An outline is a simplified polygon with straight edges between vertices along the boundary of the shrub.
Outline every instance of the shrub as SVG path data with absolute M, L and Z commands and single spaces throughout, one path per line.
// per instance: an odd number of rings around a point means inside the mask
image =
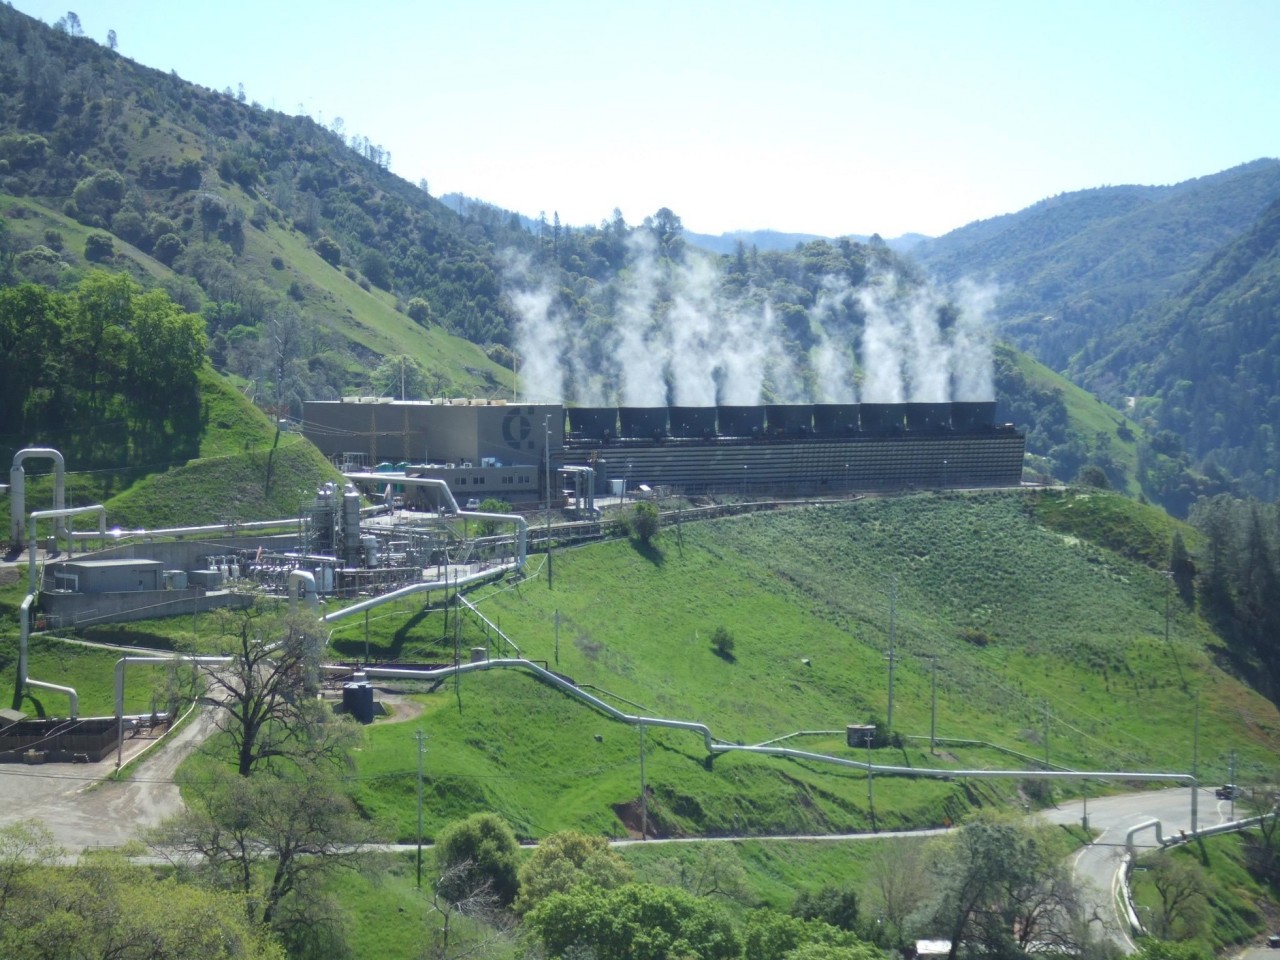
M 436 851 L 437 866 L 442 875 L 439 892 L 453 904 L 467 899 L 483 888 L 506 907 L 514 901 L 518 888 L 519 848 L 511 827 L 505 820 L 493 813 L 481 813 L 452 824 L 443 831 L 437 842 Z
M 659 530 L 660 520 L 657 508 L 651 503 L 642 502 L 635 505 L 630 521 L 630 527 L 632 536 L 643 544 L 648 545 Z
M 341 265 L 341 250 L 336 241 L 326 235 L 318 238 L 314 244 L 314 249 L 326 262 L 335 267 Z
M 157 239 L 153 249 L 153 257 L 166 265 L 171 265 L 178 255 L 182 253 L 184 245 L 180 237 L 173 233 L 167 233 Z
M 114 255 L 114 247 L 112 238 L 108 233 L 89 233 L 86 239 L 84 253 L 85 259 L 91 262 L 99 262 L 110 260 Z
M 429 302 L 423 298 L 419 297 L 413 297 L 408 302 L 406 312 L 411 319 L 420 324 L 425 325 L 430 322 L 432 315 L 432 311 Z

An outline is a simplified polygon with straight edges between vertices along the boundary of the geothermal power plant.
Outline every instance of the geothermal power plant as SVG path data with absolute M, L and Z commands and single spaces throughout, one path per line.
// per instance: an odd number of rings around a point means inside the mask
M 305 403 L 303 433 L 346 472 L 383 471 L 444 481 L 459 501 L 493 497 L 517 504 L 547 500 L 549 483 L 552 501 L 583 494 L 581 476 L 589 475 L 597 493 L 661 489 L 677 494 L 736 493 L 755 496 L 804 496 L 924 488 L 1016 486 L 1020 483 L 1026 436 L 1012 425 L 995 422 L 996 402 L 803 404 L 767 404 L 744 406 L 579 407 L 478 399 L 399 401 L 369 397 Z

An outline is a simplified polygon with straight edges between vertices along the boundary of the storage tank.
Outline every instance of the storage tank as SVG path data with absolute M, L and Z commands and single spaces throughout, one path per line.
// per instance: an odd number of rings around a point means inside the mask
M 884 435 L 899 433 L 904 429 L 905 419 L 905 404 L 862 403 L 859 406 L 861 428 L 864 433 Z
M 812 432 L 813 404 L 766 404 L 765 409 L 767 431 L 771 435 L 804 436 Z
M 584 439 L 608 440 L 617 436 L 617 407 L 576 407 L 568 409 L 568 417 L 571 434 Z
M 840 404 L 820 403 L 813 406 L 813 421 L 815 433 L 826 436 L 836 436 L 852 434 L 858 432 L 859 414 L 859 404 Z
M 620 422 L 620 436 L 630 438 L 646 438 L 659 439 L 667 435 L 667 407 L 618 407 Z
M 908 430 L 914 433 L 940 433 L 949 430 L 951 425 L 951 405 L 947 403 L 934 403 L 912 402 L 905 405 Z
M 368 535 L 361 537 L 361 544 L 364 550 L 366 567 L 377 567 L 379 564 L 378 540 L 375 536 Z
M 718 433 L 723 436 L 745 437 L 756 436 L 763 432 L 765 419 L 765 410 L 763 406 L 757 405 L 744 406 L 740 405 L 719 405 L 716 409 Z
M 374 692 L 372 687 L 367 681 L 344 683 L 343 688 L 343 706 L 344 710 L 362 724 L 369 724 L 373 722 L 374 716 Z
M 995 423 L 996 401 L 958 401 L 951 404 L 951 420 L 953 429 L 958 432 L 978 432 L 992 429 Z
M 670 435 L 677 438 L 703 438 L 715 436 L 717 409 L 712 406 L 673 406 L 669 408 Z

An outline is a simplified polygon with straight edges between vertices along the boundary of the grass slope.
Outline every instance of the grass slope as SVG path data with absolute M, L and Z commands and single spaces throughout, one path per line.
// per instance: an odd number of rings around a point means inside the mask
M 1239 750 L 1241 778 L 1264 771 L 1280 740 L 1276 708 L 1212 665 L 1217 640 L 1196 616 L 1175 602 L 1165 644 L 1165 579 L 1159 571 L 1085 539 L 1117 536 L 1113 493 L 894 498 L 693 524 L 665 532 L 652 550 L 621 540 L 558 554 L 554 592 L 541 579 L 474 598 L 533 657 L 574 679 L 632 702 L 631 712 L 705 722 L 723 740 L 754 743 L 799 731 L 833 731 L 792 741 L 798 747 L 861 757 L 843 745 L 844 725 L 886 715 L 888 634 L 893 631 L 897 656 L 894 726 L 900 733 L 928 737 L 930 720 L 929 654 L 938 656 L 938 734 L 987 742 L 1077 768 L 1188 770 L 1195 702 L 1201 703 L 1201 768 L 1207 781 L 1225 776 L 1230 748 Z M 615 812 L 639 798 L 639 735 L 523 676 L 489 671 L 422 697 L 425 713 L 412 724 L 375 724 L 360 763 L 362 803 L 408 835 L 415 784 L 414 730 L 429 732 L 430 830 L 475 809 L 496 809 L 531 836 L 572 825 L 615 835 L 623 828 Z M 650 729 L 646 739 L 646 772 L 656 822 L 670 832 L 750 833 L 871 828 L 866 779 L 855 771 L 766 757 L 722 756 L 709 765 L 698 737 L 677 731 Z M 937 824 L 1013 790 L 1011 784 L 918 781 L 885 777 L 875 781 L 876 827 Z M 371 650 L 444 660 L 453 652 L 440 612 L 407 612 L 370 623 Z M 878 751 L 882 763 L 1020 767 L 1021 761 L 985 748 L 948 746 L 941 758 L 929 758 L 927 741 L 908 740 L 905 749 Z M 736 638 L 732 660 L 715 654 L 708 639 L 721 624 Z M 342 630 L 347 653 L 363 650 L 362 623 Z M 1133 505 L 1135 530 L 1158 514 Z M 484 635 L 472 627 L 462 645 L 484 644 Z

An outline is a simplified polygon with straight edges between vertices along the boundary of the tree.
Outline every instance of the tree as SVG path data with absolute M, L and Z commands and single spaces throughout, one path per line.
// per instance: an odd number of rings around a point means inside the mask
M 628 884 L 612 890 L 599 890 L 583 884 L 565 893 L 553 893 L 527 915 L 526 922 L 551 956 L 559 956 L 589 948 L 596 960 L 666 960 L 678 957 L 697 957 L 701 960 L 729 960 L 738 956 L 740 942 L 728 917 L 716 905 L 677 889 L 639 884 Z
M 305 613 L 285 614 L 260 603 L 245 610 L 218 615 L 215 644 L 231 653 L 229 664 L 201 664 L 197 669 L 207 689 L 205 702 L 215 708 L 215 724 L 229 737 L 239 775 L 247 777 L 259 767 L 284 758 L 343 762 L 360 730 L 347 718 L 336 717 L 309 694 L 315 689 L 318 655 L 325 638 L 316 620 Z
M 432 319 L 432 310 L 429 301 L 421 297 L 413 297 L 408 302 L 406 309 L 407 315 L 418 324 L 425 326 L 429 325 Z
M 792 915 L 805 920 L 818 920 L 843 930 L 852 931 L 856 928 L 858 917 L 858 903 L 856 895 L 853 890 L 832 885 L 825 885 L 815 891 L 803 890 L 796 898 L 791 909 Z
M 941 853 L 937 874 L 939 897 L 933 920 L 940 931 L 946 931 L 951 941 L 950 960 L 963 951 L 999 956 L 1021 956 L 1032 942 L 1044 949 L 1078 953 L 1088 944 L 1088 930 L 1073 882 L 1062 861 L 1062 854 L 1046 828 L 1033 826 L 1009 814 L 979 812 L 954 834 L 943 839 L 938 848 Z
M 116 31 L 113 29 L 109 29 L 107 33 L 107 42 L 110 50 L 115 51 L 118 49 L 118 39 Z
M 371 388 L 377 396 L 390 396 L 402 399 L 425 399 L 429 394 L 431 378 L 427 371 L 419 361 L 406 355 L 392 355 L 384 358 L 371 375 Z
M 181 960 L 196 956 L 213 960 L 283 960 L 284 954 L 266 931 L 255 929 L 246 915 L 246 903 L 239 895 L 186 883 L 129 862 L 126 851 L 88 851 L 69 865 L 58 864 L 61 852 L 44 829 L 30 822 L 0 828 L 0 955 L 9 960 L 42 960 L 49 957 L 109 957 L 127 960 Z
M 341 249 L 333 239 L 327 236 L 321 236 L 314 242 L 314 247 L 317 252 L 326 262 L 335 267 L 340 266 L 342 257 L 341 254 Z
M 476 891 L 487 888 L 501 906 L 508 906 L 515 900 L 518 889 L 519 847 L 511 828 L 501 817 L 491 813 L 479 813 L 446 827 L 436 842 L 436 859 L 441 878 L 440 886 L 442 895 L 453 902 L 475 895 Z
M 654 882 L 662 885 L 678 887 L 694 896 L 701 897 L 717 896 L 747 904 L 752 900 L 745 872 L 738 857 L 724 844 L 700 844 L 694 852 L 662 859 L 654 864 L 651 872 Z
M 516 912 L 523 914 L 534 908 L 552 893 L 566 892 L 581 884 L 588 884 L 597 889 L 612 889 L 631 881 L 632 869 L 609 845 L 604 837 L 587 835 L 577 831 L 565 831 L 552 835 L 541 841 L 533 854 L 518 870 L 519 893 L 515 903 Z
M 1170 557 L 1170 571 L 1179 596 L 1185 604 L 1190 604 L 1194 599 L 1194 582 L 1196 570 L 1195 565 L 1186 548 L 1185 543 L 1180 531 L 1175 531 L 1171 542 Z
M 112 238 L 109 234 L 96 232 L 88 235 L 85 242 L 84 255 L 86 260 L 92 262 L 101 262 L 109 260 L 114 256 L 114 246 Z
M 327 877 L 339 869 L 354 869 L 365 864 L 372 854 L 359 847 L 377 839 L 348 796 L 334 787 L 324 772 L 305 763 L 247 778 L 224 772 L 185 785 L 186 809 L 148 835 L 153 847 L 180 868 L 181 874 L 232 890 L 244 897 L 249 917 L 263 926 L 284 932 L 300 925 L 334 921 L 330 905 L 316 905 Z
M 392 278 L 391 268 L 387 259 L 379 251 L 371 249 L 365 252 L 361 257 L 360 266 L 361 271 L 374 286 L 384 290 L 390 289 Z
M 871 945 L 862 943 L 852 932 L 839 929 L 819 920 L 807 920 L 766 909 L 752 912 L 744 925 L 742 960 L 768 960 L 791 956 L 792 952 L 803 947 L 819 945 L 857 950 L 856 956 L 866 958 L 882 958 L 880 951 Z
M 162 235 L 156 240 L 152 252 L 155 259 L 168 266 L 183 252 L 185 246 L 180 237 L 173 233 L 167 233 Z
M 926 845 L 921 841 L 908 840 L 876 847 L 869 864 L 869 877 L 875 911 L 884 918 L 891 942 L 900 942 L 907 939 L 909 920 L 924 906 L 931 891 L 930 872 L 927 864 Z
M 660 516 L 656 506 L 648 502 L 638 502 L 634 507 L 630 521 L 630 528 L 633 537 L 645 545 L 649 545 L 658 532 L 660 524 Z
M 1159 901 L 1158 907 L 1153 913 L 1153 925 L 1158 936 L 1165 940 L 1195 938 L 1208 918 L 1210 885 L 1210 880 L 1203 866 L 1190 857 L 1176 852 L 1157 855 L 1149 870 L 1148 877 L 1157 894 Z

